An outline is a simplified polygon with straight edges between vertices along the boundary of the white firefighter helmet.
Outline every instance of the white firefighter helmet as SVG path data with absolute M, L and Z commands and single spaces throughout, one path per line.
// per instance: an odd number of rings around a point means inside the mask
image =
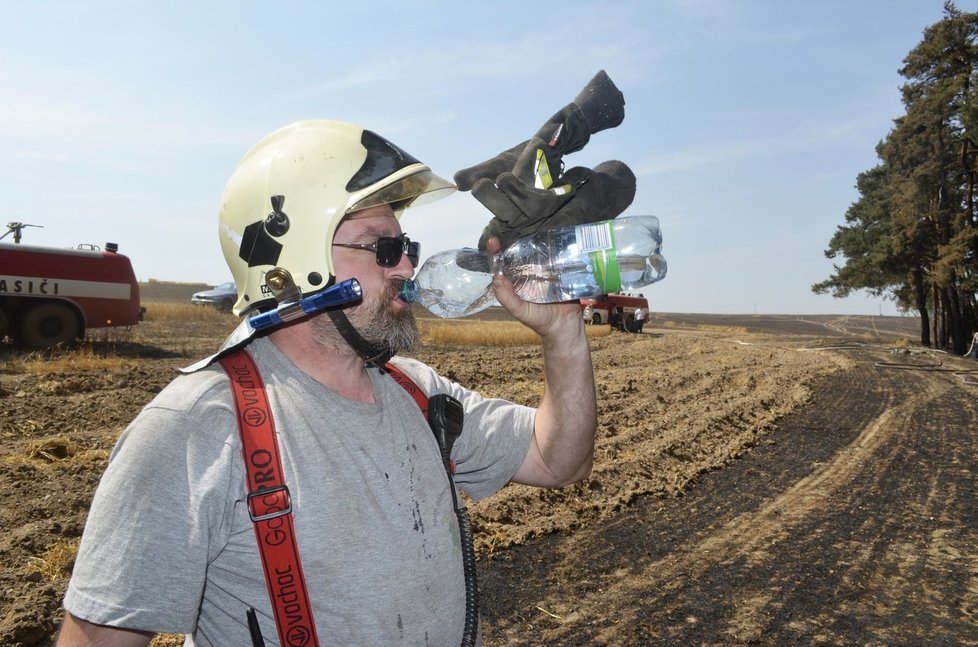
M 233 309 L 236 314 L 276 304 L 264 275 L 274 267 L 286 270 L 303 296 L 325 289 L 336 279 L 331 254 L 333 235 L 346 213 L 389 203 L 398 218 L 407 206 L 440 198 L 454 191 L 456 186 L 431 172 L 427 166 L 383 138 L 354 124 L 324 120 L 296 121 L 266 136 L 246 153 L 225 187 L 219 211 L 219 235 L 222 249 L 237 286 L 238 299 Z

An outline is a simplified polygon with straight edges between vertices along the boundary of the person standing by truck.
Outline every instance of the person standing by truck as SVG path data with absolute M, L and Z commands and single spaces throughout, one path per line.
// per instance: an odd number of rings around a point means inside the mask
M 645 312 L 643 307 L 637 307 L 634 313 L 633 326 L 634 328 L 633 332 L 641 333 L 643 329 L 645 317 Z
M 611 328 L 620 330 L 622 329 L 623 319 L 622 309 L 620 305 L 614 304 L 611 310 L 609 321 Z

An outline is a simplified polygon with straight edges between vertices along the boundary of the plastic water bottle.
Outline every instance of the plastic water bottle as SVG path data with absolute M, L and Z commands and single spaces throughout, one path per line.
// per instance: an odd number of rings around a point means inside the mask
M 454 318 L 473 315 L 497 303 L 491 285 L 493 274 L 503 274 L 512 281 L 519 296 L 527 301 L 541 303 L 566 301 L 639 288 L 665 278 L 667 265 L 661 254 L 662 237 L 658 219 L 654 216 L 630 216 L 600 222 L 538 232 L 518 240 L 499 254 L 494 255 L 468 248 L 443 251 L 428 258 L 413 280 L 406 280 L 400 294 L 404 301 L 420 304 L 439 317 Z

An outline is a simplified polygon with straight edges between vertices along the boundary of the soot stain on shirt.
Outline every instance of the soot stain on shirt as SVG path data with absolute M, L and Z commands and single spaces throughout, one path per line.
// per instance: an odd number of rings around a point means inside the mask
M 413 505 L 412 513 L 414 520 L 414 529 L 422 534 L 425 532 L 424 527 L 424 522 L 421 514 L 419 502 L 415 501 Z

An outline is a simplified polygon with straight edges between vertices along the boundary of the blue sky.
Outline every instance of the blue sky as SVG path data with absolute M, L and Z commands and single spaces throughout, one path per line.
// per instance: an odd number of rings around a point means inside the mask
M 585 149 L 566 158 L 568 165 L 592 165 L 610 158 L 624 161 L 637 173 L 638 194 L 625 215 L 655 214 L 661 219 L 670 276 L 645 291 L 655 311 L 666 312 L 814 314 L 897 314 L 892 302 L 861 295 L 842 300 L 812 294 L 810 286 L 833 271 L 823 250 L 855 198 L 855 175 L 876 165 L 875 147 L 903 111 L 899 95 L 901 61 L 942 13 L 942 0 L 825 0 L 816 3 L 775 0 L 671 0 L 540 3 L 439 1 L 361 2 L 4 2 L 0 6 L 5 35 L 0 42 L 0 181 L 3 192 L 2 220 L 44 225 L 24 232 L 26 243 L 59 246 L 113 241 L 131 258 L 140 279 L 219 283 L 230 279 L 217 241 L 216 210 L 224 184 L 243 153 L 266 133 L 300 118 L 332 118 L 359 123 L 392 140 L 446 177 L 529 137 L 603 68 L 625 94 L 626 116 L 622 126 L 594 135 Z M 422 257 L 443 249 L 474 245 L 490 214 L 469 194 L 462 193 L 407 213 L 402 225 L 422 246 Z M 978 0 L 958 1 L 960 10 L 975 11 Z

